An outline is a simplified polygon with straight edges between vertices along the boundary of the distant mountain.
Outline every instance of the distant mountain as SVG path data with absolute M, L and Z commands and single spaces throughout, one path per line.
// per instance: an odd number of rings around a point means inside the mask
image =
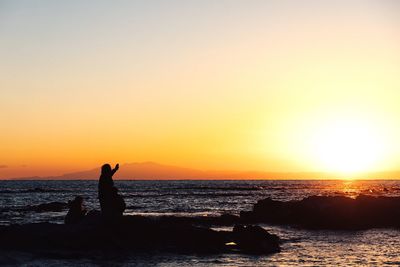
M 119 179 L 198 179 L 207 175 L 205 172 L 199 170 L 158 164 L 153 162 L 144 162 L 142 163 L 130 163 L 121 165 L 119 171 L 115 174 L 114 178 Z M 57 177 L 51 177 L 57 179 L 98 179 L 100 175 L 100 167 L 98 168 L 86 171 L 72 173 L 68 173 Z
M 145 162 L 141 163 L 130 163 L 121 165 L 120 168 L 113 178 L 118 179 L 142 179 L 146 180 L 195 179 L 311 179 L 332 178 L 325 174 L 319 173 L 294 173 L 272 172 L 248 171 L 205 171 L 194 169 L 160 164 L 153 162 Z M 98 179 L 100 175 L 100 167 L 95 169 L 80 172 L 70 173 L 55 177 L 49 177 L 46 179 L 63 179 L 67 180 L 82 179 Z
M 250 171 L 204 171 L 195 169 L 164 165 L 153 162 L 145 162 L 141 163 L 130 163 L 121 165 L 119 170 L 114 177 L 116 179 L 141 179 L 145 180 L 196 179 L 281 179 L 336 179 L 347 178 L 347 177 L 321 172 L 272 172 Z M 98 179 L 100 175 L 100 166 L 97 168 L 85 171 L 64 174 L 60 176 L 50 177 L 29 177 L 15 178 L 12 180 L 36 180 L 40 179 L 47 180 L 54 179 L 67 180 L 90 179 Z M 400 178 L 399 172 L 373 172 L 375 173 L 360 174 L 352 178 L 361 179 L 396 179 Z
M 18 177 L 10 178 L 10 180 L 42 180 L 47 178 L 48 177 L 32 176 L 30 177 Z

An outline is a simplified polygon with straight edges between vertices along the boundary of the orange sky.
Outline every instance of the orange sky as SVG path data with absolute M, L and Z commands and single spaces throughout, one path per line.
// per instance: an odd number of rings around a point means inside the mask
M 114 3 L 97 1 L 36 2 L 4 1 L 0 4 L 0 123 L 0 178 L 37 175 L 46 176 L 96 167 L 105 162 L 131 162 L 152 161 L 191 168 L 275 171 L 350 171 L 398 170 L 400 165 L 400 31 L 399 4 L 394 1 L 316 1 L 247 1 L 155 1 Z

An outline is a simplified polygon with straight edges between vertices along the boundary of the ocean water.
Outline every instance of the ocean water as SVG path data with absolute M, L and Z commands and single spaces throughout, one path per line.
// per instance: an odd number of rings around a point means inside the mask
M 319 266 L 323 265 L 356 266 L 374 266 L 379 265 L 400 266 L 400 231 L 395 229 L 374 229 L 363 231 L 310 231 L 278 226 L 262 225 L 265 229 L 280 236 L 282 240 L 282 253 L 266 256 L 253 256 L 237 254 L 199 255 L 156 254 L 112 255 L 95 255 L 82 259 L 75 259 L 55 257 L 39 257 L 25 253 L 0 253 L 0 264 L 10 264 L 30 266 L 95 266 L 99 265 L 108 266 L 193 266 Z M 242 210 L 250 210 L 257 200 L 269 197 L 279 200 L 296 200 L 313 195 L 345 195 L 353 198 L 360 194 L 395 196 L 400 196 L 400 181 L 287 181 L 269 180 L 267 181 L 114 181 L 127 203 L 126 214 L 137 214 L 149 216 L 171 215 L 190 216 L 208 216 L 226 213 L 237 214 Z M 50 221 L 62 224 L 66 211 L 37 213 L 31 210 L 30 206 L 56 201 L 66 202 L 78 195 L 84 196 L 86 209 L 99 209 L 97 194 L 97 181 L 79 180 L 81 181 L 0 181 L 0 224 L 6 224 Z

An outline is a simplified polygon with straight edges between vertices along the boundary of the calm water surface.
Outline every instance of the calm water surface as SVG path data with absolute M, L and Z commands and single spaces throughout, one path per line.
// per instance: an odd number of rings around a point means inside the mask
M 312 266 L 330 265 L 345 266 L 400 266 L 400 231 L 393 229 L 376 229 L 352 232 L 324 231 L 309 231 L 283 227 L 264 225 L 266 229 L 282 238 L 282 252 L 269 256 L 256 256 L 225 254 L 215 255 L 136 254 L 132 255 L 93 255 L 84 259 L 62 259 L 47 257 L 39 257 L 25 253 L 0 253 L 0 265 L 9 264 L 25 266 L 152 266 Z M 125 198 L 128 206 L 126 214 L 143 214 L 149 216 L 169 215 L 204 216 L 226 213 L 236 214 L 242 210 L 250 210 L 257 200 L 269 197 L 279 200 L 291 200 L 300 199 L 312 195 L 345 195 L 354 197 L 360 194 L 400 196 L 400 181 L 395 181 L 116 181 L 116 185 Z M 77 195 L 84 196 L 87 209 L 99 209 L 97 197 L 97 181 L 0 181 L 0 224 L 5 224 L 49 221 L 61 223 L 66 212 L 58 212 L 36 213 L 28 210 L 28 205 L 35 205 L 55 201 L 65 202 Z

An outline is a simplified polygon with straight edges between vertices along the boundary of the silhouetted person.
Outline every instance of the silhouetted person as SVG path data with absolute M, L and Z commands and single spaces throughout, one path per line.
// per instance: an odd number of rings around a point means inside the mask
M 113 215 L 112 206 L 111 202 L 112 203 L 114 183 L 112 177 L 119 168 L 119 164 L 116 164 L 115 168 L 113 170 L 109 164 L 104 164 L 101 168 L 101 174 L 99 179 L 98 190 L 98 195 L 100 203 L 101 211 L 103 215 L 108 217 Z
M 72 224 L 77 223 L 83 219 L 87 211 L 86 210 L 83 206 L 83 199 L 81 196 L 77 196 L 74 200 L 68 202 L 69 210 L 64 220 L 65 224 Z

